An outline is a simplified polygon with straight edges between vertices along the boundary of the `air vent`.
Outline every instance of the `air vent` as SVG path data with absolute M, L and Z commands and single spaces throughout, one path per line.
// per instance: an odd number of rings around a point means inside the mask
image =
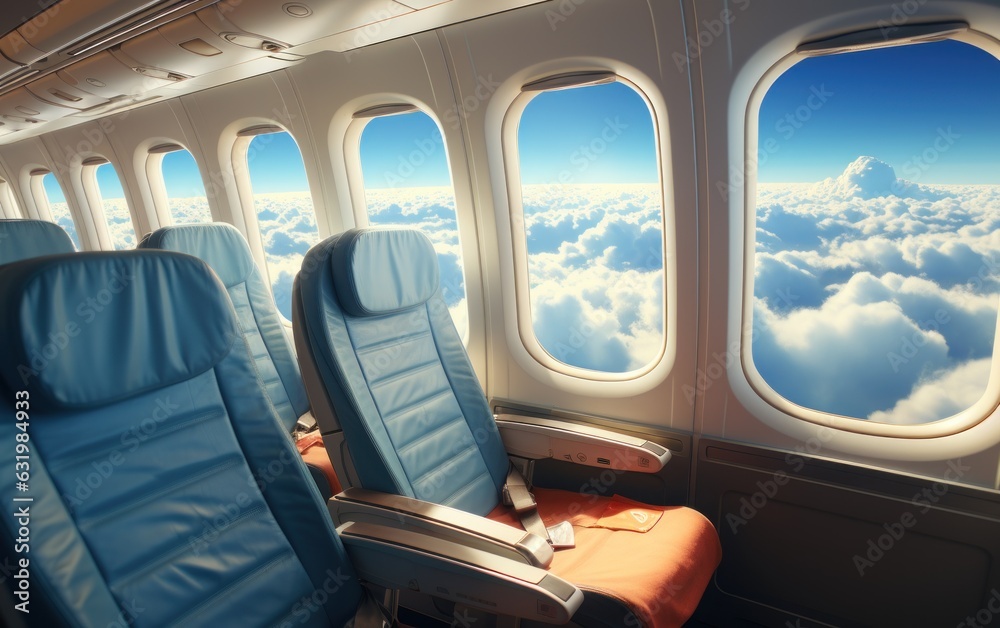
M 153 67 L 140 66 L 138 67 L 132 67 L 133 71 L 147 77 L 174 82 L 182 81 L 190 77 L 178 73 Z
M 235 45 L 256 50 L 262 50 L 268 52 L 279 52 L 288 47 L 286 44 L 281 43 L 245 33 L 238 33 L 228 32 L 221 35 L 227 41 Z

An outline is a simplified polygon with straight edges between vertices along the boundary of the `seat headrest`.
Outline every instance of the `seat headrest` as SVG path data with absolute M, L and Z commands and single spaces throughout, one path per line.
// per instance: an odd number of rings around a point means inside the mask
M 57 224 L 40 220 L 5 219 L 0 221 L 0 265 L 38 256 L 71 253 L 75 251 L 73 243 L 67 232 Z
M 207 262 L 214 270 L 227 288 L 245 282 L 255 267 L 249 247 L 243 235 L 234 227 L 225 223 L 205 223 L 165 227 L 152 232 L 140 242 L 139 247 L 175 251 L 192 255 Z
M 340 235 L 332 250 L 330 258 L 336 291 L 342 307 L 348 314 L 358 317 L 398 312 L 424 303 L 436 293 L 439 283 L 439 269 L 437 257 L 431 241 L 418 230 L 389 228 L 351 229 Z
M 49 409 L 81 409 L 98 407 L 189 379 L 210 369 L 226 355 L 240 334 L 230 300 L 216 276 L 204 262 L 188 255 L 158 251 L 130 251 L 114 253 L 81 253 L 29 259 L 0 267 L 0 318 L 6 327 L 0 341 L 0 374 L 10 391 L 29 390 L 33 406 Z

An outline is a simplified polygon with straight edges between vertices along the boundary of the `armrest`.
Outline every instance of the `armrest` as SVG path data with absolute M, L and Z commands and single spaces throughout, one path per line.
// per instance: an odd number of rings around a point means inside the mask
M 375 524 L 397 529 L 414 530 L 527 565 L 544 568 L 548 567 L 553 557 L 553 550 L 546 540 L 538 536 L 510 526 L 456 509 L 416 499 L 359 488 L 350 488 L 328 500 L 328 506 L 336 526 L 351 521 Z
M 529 459 L 555 458 L 589 466 L 644 473 L 659 472 L 670 459 L 671 455 L 668 449 L 644 439 L 632 437 L 604 429 L 547 419 L 508 414 L 501 414 L 496 417 L 496 422 L 506 449 L 509 454 Z
M 362 580 L 391 589 L 407 589 L 437 596 L 496 614 L 530 619 L 547 623 L 567 623 L 583 601 L 583 593 L 575 586 L 543 570 L 499 557 L 489 553 L 415 532 L 366 523 L 348 522 L 337 529 L 356 570 Z

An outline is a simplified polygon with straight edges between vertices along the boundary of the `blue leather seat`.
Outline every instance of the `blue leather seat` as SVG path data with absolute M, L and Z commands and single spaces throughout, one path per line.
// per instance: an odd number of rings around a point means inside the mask
M 384 229 L 353 229 L 320 243 L 306 255 L 294 289 L 296 343 L 305 373 L 315 371 L 320 387 L 315 389 L 307 377 L 307 390 L 315 408 L 331 407 L 336 418 L 316 413 L 324 434 L 341 429 L 360 486 L 448 506 L 479 515 L 503 518 L 496 512 L 510 464 L 491 411 L 438 287 L 438 262 L 431 242 L 417 230 Z M 578 548 L 557 552 L 551 569 L 586 591 L 584 604 L 574 619 L 581 624 L 596 626 L 630 624 L 677 625 L 693 612 L 721 556 L 718 538 L 712 525 L 696 511 L 678 507 L 665 514 L 656 534 L 645 538 L 647 543 L 682 548 L 679 555 L 664 554 L 663 560 L 678 564 L 656 564 L 661 547 L 647 547 L 649 559 L 636 571 L 610 548 L 628 546 L 618 542 L 635 532 L 578 531 Z M 591 509 L 596 497 L 589 496 L 583 505 L 572 503 L 579 495 L 545 490 L 548 498 L 563 505 L 546 510 L 540 496 L 537 510 L 543 516 Z M 627 572 L 612 584 L 576 581 L 572 573 L 611 571 L 625 563 Z M 590 558 L 616 562 L 595 568 L 582 564 Z M 630 589 L 646 589 L 633 606 Z M 659 595 L 668 591 L 669 603 Z
M 68 253 L 75 252 L 73 243 L 66 231 L 55 223 L 39 220 L 17 219 L 2 219 L 0 223 L 0 265 L 32 257 Z
M 310 409 L 298 365 L 271 294 L 254 260 L 244 237 L 235 227 L 224 223 L 212 223 L 164 227 L 152 232 L 139 243 L 138 248 L 168 250 L 184 253 L 200 258 L 210 266 L 223 282 L 235 307 L 240 325 L 250 344 L 258 369 L 277 412 L 289 432 L 293 430 L 298 419 Z
M 324 504 L 261 384 L 254 359 L 221 282 L 202 260 L 160 250 L 112 253 L 81 253 L 30 259 L 0 267 L 0 315 L 5 331 L 0 340 L 0 394 L 7 409 L 0 418 L 0 442 L 8 481 L 0 482 L 0 557 L 7 566 L 30 560 L 30 623 L 41 626 L 253 626 L 262 625 L 341 626 L 352 617 L 364 595 Z M 30 463 L 21 492 L 14 481 L 14 455 L 19 442 Z M 28 527 L 30 554 L 16 548 Z M 18 578 L 8 578 L 8 586 L 18 591 Z
M 318 433 L 304 435 L 315 423 L 309 411 L 309 406 L 300 371 L 273 298 L 254 260 L 244 237 L 236 228 L 224 223 L 207 223 L 165 227 L 148 234 L 140 242 L 137 248 L 170 250 L 195 256 L 208 263 L 224 283 L 237 312 L 239 323 L 250 344 L 258 369 L 281 421 L 289 431 L 295 430 L 301 417 L 304 425 L 296 442 L 323 496 L 327 498 L 341 491 L 341 487 Z

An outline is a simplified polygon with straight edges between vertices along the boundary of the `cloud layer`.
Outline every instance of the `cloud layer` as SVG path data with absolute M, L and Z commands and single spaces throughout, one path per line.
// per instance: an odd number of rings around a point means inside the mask
M 1000 190 L 995 186 L 924 186 L 897 179 L 890 165 L 870 157 L 859 157 L 840 176 L 814 184 L 758 184 L 753 358 L 756 367 L 772 388 L 793 402 L 823 411 L 889 423 L 920 423 L 945 418 L 972 405 L 985 391 L 997 320 L 1000 260 Z
M 1000 294 L 1000 186 L 926 186 L 898 179 L 890 166 L 872 157 L 859 157 L 840 176 L 812 184 L 758 184 L 754 278 L 753 363 L 771 387 L 791 401 L 818 410 L 881 422 L 905 424 L 941 420 L 970 406 L 982 396 L 989 376 Z M 533 331 L 542 347 L 561 362 L 583 368 L 617 373 L 639 368 L 655 358 L 663 344 L 662 205 L 657 185 L 524 186 L 523 199 Z M 439 255 L 443 293 L 460 333 L 467 333 L 468 317 L 453 194 L 449 187 L 366 191 L 371 223 L 418 227 L 430 236 Z M 283 314 L 290 317 L 291 285 L 305 251 L 319 240 L 308 192 L 258 195 L 255 202 L 275 297 Z M 109 201 L 105 210 L 116 247 L 132 246 L 135 240 L 125 202 Z M 208 205 L 204 198 L 171 201 L 177 223 L 206 219 Z M 63 207 L 53 207 L 65 228 L 73 227 Z
M 642 367 L 655 358 L 663 344 L 663 245 L 661 196 L 658 185 L 580 185 L 530 185 L 523 188 L 524 226 L 528 251 L 528 272 L 534 333 L 542 347 L 558 360 L 577 367 L 610 372 L 624 372 Z

